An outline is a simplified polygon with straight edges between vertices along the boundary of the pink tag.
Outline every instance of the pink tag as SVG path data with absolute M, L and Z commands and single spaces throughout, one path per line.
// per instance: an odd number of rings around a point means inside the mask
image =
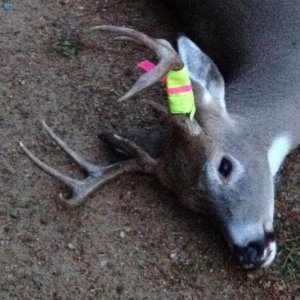
M 190 85 L 188 85 L 177 87 L 171 88 L 167 88 L 167 93 L 170 94 L 177 94 L 186 92 L 191 91 L 192 91 L 192 85 L 188 84 Z
M 146 71 L 147 72 L 148 72 L 155 68 L 155 64 L 154 64 L 148 60 L 143 60 L 145 61 L 139 62 L 137 66 L 142 69 Z M 166 76 L 164 76 L 161 80 L 165 85 L 166 83 Z
M 140 62 L 137 66 L 142 69 L 146 71 L 147 72 L 148 72 L 155 68 L 155 64 L 154 64 L 148 60 L 143 60 L 145 61 Z

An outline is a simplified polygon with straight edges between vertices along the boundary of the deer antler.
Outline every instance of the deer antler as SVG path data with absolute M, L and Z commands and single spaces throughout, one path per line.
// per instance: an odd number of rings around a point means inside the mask
M 181 69 L 183 67 L 183 63 L 180 57 L 172 47 L 166 40 L 158 39 L 153 39 L 141 32 L 132 29 L 110 25 L 94 26 L 91 30 L 101 30 L 114 33 L 120 34 L 133 40 L 141 43 L 149 48 L 155 52 L 159 58 L 159 62 L 155 68 L 149 72 L 146 73 L 141 76 L 127 93 L 118 100 L 122 101 L 129 98 L 158 81 L 167 73 L 171 70 Z
M 153 39 L 145 34 L 136 30 L 128 28 L 109 25 L 102 25 L 90 28 L 94 31 L 98 29 L 104 31 L 120 34 L 133 41 L 141 43 L 154 51 L 157 55 L 159 59 L 159 62 L 153 70 L 142 75 L 125 95 L 121 97 L 118 101 L 122 101 L 129 98 L 158 81 L 171 70 L 177 70 L 183 68 L 184 65 L 180 57 L 170 44 L 169 42 L 163 39 Z M 178 116 L 170 115 L 167 110 L 160 105 L 153 102 L 144 100 L 143 102 L 147 104 L 170 120 L 172 124 L 182 129 L 192 135 L 199 135 L 202 131 L 200 127 L 196 121 L 177 115 Z
M 108 181 L 124 173 L 141 171 L 150 174 L 156 174 L 159 160 L 151 157 L 147 152 L 134 142 L 115 134 L 110 134 L 111 145 L 115 148 L 120 150 L 129 156 L 133 158 L 110 165 L 104 166 L 93 164 L 86 160 L 69 147 L 64 141 L 59 138 L 47 124 L 43 121 L 43 126 L 52 139 L 87 173 L 87 177 L 82 180 L 72 178 L 62 173 L 43 162 L 37 157 L 22 143 L 19 144 L 30 160 L 44 172 L 62 182 L 72 190 L 72 194 L 71 198 L 67 200 L 62 197 L 58 198 L 62 204 L 67 207 L 74 207 L 78 206 L 94 191 Z M 164 40 L 155 40 L 142 33 L 135 30 L 114 26 L 98 26 L 93 28 L 121 34 L 144 44 L 156 52 L 159 58 L 159 64 L 151 71 L 142 75 L 133 86 L 120 100 L 126 99 L 132 96 L 156 82 L 171 70 L 181 69 L 184 65 L 176 52 L 168 42 Z M 181 115 L 171 116 L 166 108 L 159 104 L 148 100 L 141 100 L 145 103 L 161 114 L 179 128 L 190 135 L 200 135 L 201 129 L 196 121 Z
M 55 169 L 43 162 L 36 156 L 21 142 L 20 146 L 25 153 L 32 162 L 43 171 L 54 178 L 68 186 L 72 191 L 72 195 L 70 199 L 64 199 L 61 194 L 58 199 L 63 206 L 70 208 L 78 206 L 93 192 L 100 186 L 122 174 L 130 172 L 136 172 L 140 171 L 151 174 L 155 174 L 155 170 L 157 162 L 139 146 L 133 142 L 115 134 L 111 134 L 111 139 L 113 139 L 115 144 L 126 153 L 135 158 L 104 166 L 91 163 L 78 154 L 67 145 L 63 140 L 59 138 L 47 124 L 43 120 L 43 126 L 49 135 L 57 144 L 65 152 L 87 173 L 87 177 L 81 180 L 75 179 L 68 176 Z

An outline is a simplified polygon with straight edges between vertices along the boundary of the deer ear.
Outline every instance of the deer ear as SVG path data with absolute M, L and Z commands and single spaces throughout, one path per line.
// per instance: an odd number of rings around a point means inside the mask
M 191 78 L 198 103 L 200 106 L 204 105 L 209 104 L 216 108 L 223 110 L 226 110 L 224 97 L 225 93 L 224 80 L 220 72 L 216 66 L 210 58 L 193 42 L 188 38 L 182 35 L 178 40 L 178 51 L 180 56 L 188 70 L 190 77 Z

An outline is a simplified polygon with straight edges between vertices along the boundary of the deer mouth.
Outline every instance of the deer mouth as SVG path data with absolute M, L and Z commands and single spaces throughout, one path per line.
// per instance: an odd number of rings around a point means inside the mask
M 243 268 L 250 270 L 252 269 L 265 268 L 269 267 L 273 262 L 275 258 L 276 254 L 276 250 L 277 246 L 276 247 L 276 242 L 271 242 L 268 246 L 264 251 L 263 255 L 260 261 L 253 263 L 245 263 L 243 257 L 238 257 L 240 263 Z
M 274 260 L 276 255 L 276 243 L 275 238 L 273 232 L 266 232 L 263 238 L 259 239 L 253 240 L 244 245 L 233 244 L 231 247 L 239 263 L 242 267 L 246 269 L 250 269 L 265 268 L 270 266 Z
M 272 241 L 268 243 L 268 244 L 261 252 L 254 248 L 254 244 L 250 243 L 248 247 L 239 248 L 237 251 L 235 248 L 235 253 L 241 266 L 246 269 L 250 269 L 265 268 L 270 266 L 274 260 L 276 255 L 276 250 L 277 246 L 275 241 Z

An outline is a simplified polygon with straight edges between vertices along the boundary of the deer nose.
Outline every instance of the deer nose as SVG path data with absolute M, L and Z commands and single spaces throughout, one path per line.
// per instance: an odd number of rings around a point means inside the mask
M 266 267 L 270 266 L 274 259 L 276 255 L 276 242 L 273 240 L 269 241 L 267 240 L 259 240 L 248 243 L 247 246 L 239 247 L 241 246 L 233 246 L 233 248 L 235 255 L 238 259 L 240 264 L 247 269 L 252 269 L 262 267 Z
M 230 247 L 233 251 L 235 257 L 244 268 L 250 269 L 262 267 L 267 267 L 271 265 L 275 258 L 277 249 L 275 235 L 270 225 L 265 229 L 259 224 L 250 225 L 241 227 L 241 225 L 237 226 L 238 225 L 234 224 L 229 228 L 229 239 L 228 239 Z

